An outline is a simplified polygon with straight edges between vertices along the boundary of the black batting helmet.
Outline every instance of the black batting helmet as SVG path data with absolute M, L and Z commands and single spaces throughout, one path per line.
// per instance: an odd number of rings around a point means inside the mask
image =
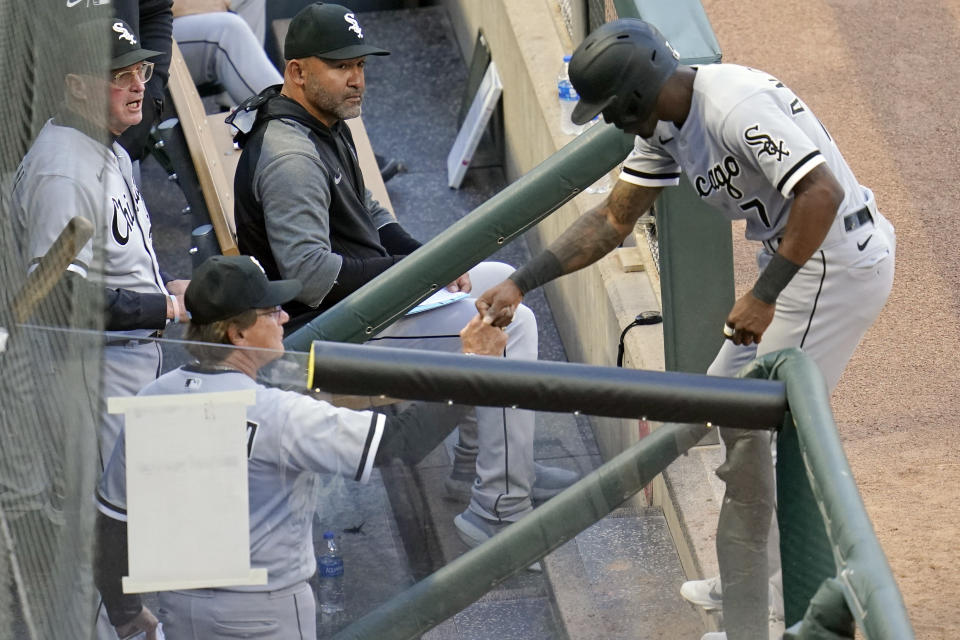
M 677 67 L 679 55 L 656 28 L 642 20 L 626 18 L 606 23 L 590 33 L 573 54 L 569 64 L 570 81 L 580 96 L 571 118 L 575 124 L 585 124 L 603 111 L 605 119 L 623 129 L 629 129 L 630 125 L 644 121 L 650 116 L 661 88 Z

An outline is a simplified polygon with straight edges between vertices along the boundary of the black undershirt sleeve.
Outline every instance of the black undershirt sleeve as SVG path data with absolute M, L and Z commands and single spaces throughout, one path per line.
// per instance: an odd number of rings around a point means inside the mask
M 385 225 L 378 230 L 380 241 L 384 248 L 392 255 L 408 255 L 420 247 L 421 243 L 414 238 L 398 223 L 390 223 Z
M 105 605 L 111 624 L 118 626 L 127 623 L 139 614 L 143 606 L 139 594 L 123 594 L 121 578 L 128 573 L 127 526 L 125 522 L 108 517 L 98 511 L 96 526 L 96 549 L 94 569 L 94 580 Z
M 71 302 L 77 300 L 102 300 L 103 326 L 104 330 L 117 331 L 136 329 L 162 329 L 166 327 L 167 296 L 162 293 L 142 293 L 124 289 L 114 289 L 91 282 L 73 271 L 67 271 L 50 292 L 37 306 L 36 318 L 43 323 L 58 326 L 74 327 L 78 325 L 78 321 L 73 315 L 75 311 Z M 86 321 L 80 321 L 84 328 L 91 328 Z
M 392 255 L 367 258 L 352 258 L 343 256 L 341 268 L 336 281 L 324 300 L 324 305 L 341 300 L 361 287 L 399 261 L 405 256 Z
M 387 416 L 384 432 L 374 460 L 374 465 L 384 465 L 396 457 L 409 465 L 416 465 L 439 444 L 458 424 L 470 407 L 463 405 L 450 405 L 443 403 L 416 402 L 396 416 Z

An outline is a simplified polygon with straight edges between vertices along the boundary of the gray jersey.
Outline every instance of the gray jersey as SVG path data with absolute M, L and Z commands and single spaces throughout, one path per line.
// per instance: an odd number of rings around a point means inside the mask
M 183 366 L 162 376 L 142 390 L 140 395 L 157 395 L 233 391 L 256 389 L 256 404 L 247 408 L 247 433 L 251 566 L 268 569 L 268 585 L 229 588 L 240 591 L 272 591 L 285 588 L 310 578 L 316 569 L 312 532 L 313 515 L 317 507 L 319 473 L 338 474 L 360 482 L 368 481 L 384 429 L 385 416 L 373 412 L 342 409 L 294 392 L 265 387 L 237 371 L 210 371 Z M 98 508 L 104 515 L 126 521 L 125 436 L 122 432 L 98 488 Z
M 18 169 L 13 192 L 14 219 L 25 241 L 26 257 L 32 268 L 45 254 L 72 217 L 83 216 L 93 223 L 95 235 L 81 250 L 68 269 L 113 289 L 121 288 L 141 293 L 166 293 L 151 238 L 152 234 L 149 214 L 133 178 L 131 161 L 125 150 L 116 141 L 108 147 L 75 128 L 56 125 L 52 120 L 46 123 Z M 154 329 L 140 329 L 124 333 L 140 335 L 151 333 Z
M 670 186 L 678 184 L 680 173 L 685 173 L 698 195 L 730 220 L 743 219 L 747 220 L 746 237 L 752 240 L 769 240 L 782 235 L 793 199 L 792 190 L 799 181 L 818 165 L 826 163 L 844 190 L 845 196 L 827 242 L 842 238 L 844 216 L 869 205 L 874 208 L 871 191 L 860 186 L 829 134 L 811 110 L 785 85 L 765 72 L 731 64 L 704 65 L 697 69 L 690 112 L 681 129 L 671 122 L 659 122 L 653 135 L 647 139 L 636 137 L 635 148 L 624 164 L 620 179 L 643 186 Z

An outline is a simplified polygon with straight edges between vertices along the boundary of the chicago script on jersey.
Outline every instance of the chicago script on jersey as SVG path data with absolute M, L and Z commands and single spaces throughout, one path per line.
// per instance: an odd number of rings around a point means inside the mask
M 737 161 L 732 155 L 728 155 L 722 162 L 717 164 L 707 172 L 707 176 L 696 176 L 695 181 L 696 190 L 700 196 L 706 198 L 714 192 L 725 188 L 729 196 L 735 199 L 743 198 L 743 194 L 733 183 L 733 177 L 738 176 L 741 170 Z
M 124 205 L 119 199 L 112 198 L 114 210 L 112 224 L 112 233 L 115 240 L 121 246 L 126 245 L 129 240 L 130 229 L 135 222 L 135 215 L 132 208 Z M 119 225 L 119 220 L 121 216 L 125 220 L 124 231 L 122 234 Z

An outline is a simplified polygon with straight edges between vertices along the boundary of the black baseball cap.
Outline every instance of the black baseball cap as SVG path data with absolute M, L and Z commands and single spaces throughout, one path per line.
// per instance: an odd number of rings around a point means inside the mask
M 112 45 L 111 54 L 111 69 L 119 69 L 148 59 L 153 57 L 162 55 L 162 52 L 140 48 L 139 39 L 131 26 L 119 17 L 111 20 L 110 33 Z
M 76 52 L 85 52 L 86 55 L 72 55 L 67 65 L 68 69 L 84 72 L 93 72 L 99 64 L 94 60 L 99 52 L 110 55 L 109 70 L 116 70 L 163 54 L 162 52 L 141 48 L 139 38 L 131 26 L 121 18 L 100 18 L 83 22 L 73 31 L 71 49 Z M 110 49 L 105 51 L 107 41 Z
M 301 281 L 293 279 L 270 281 L 259 263 L 252 256 L 212 256 L 203 262 L 194 272 L 185 294 L 185 303 L 193 323 L 208 324 L 233 317 L 248 310 L 273 307 L 291 301 L 302 289 Z
M 365 43 L 364 34 L 352 10 L 341 5 L 322 2 L 316 2 L 304 8 L 292 18 L 284 43 L 284 59 L 289 60 L 310 57 L 317 57 L 334 60 L 341 60 L 361 57 L 368 55 L 389 55 L 390 52 Z

